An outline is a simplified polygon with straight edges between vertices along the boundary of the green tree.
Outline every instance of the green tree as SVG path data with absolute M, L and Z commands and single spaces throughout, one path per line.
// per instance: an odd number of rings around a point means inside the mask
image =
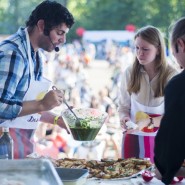
M 65 6 L 71 11 L 75 18 L 75 24 L 72 28 L 68 35 L 68 41 L 77 38 L 76 31 L 77 27 L 83 27 L 87 30 L 124 30 L 127 24 L 134 24 L 138 28 L 150 24 L 159 27 L 163 32 L 167 33 L 169 25 L 175 20 L 181 16 L 185 16 L 185 1 L 179 0 L 145 0 L 147 1 L 139 0 L 76 0 L 57 0 Z M 0 34 L 12 34 L 17 30 L 19 26 L 24 26 L 27 19 L 32 10 L 42 1 L 40 0 L 0 0 Z
M 160 28 L 164 31 L 166 31 L 168 26 L 170 25 L 172 21 L 184 15 L 185 10 L 183 8 L 185 4 L 185 1 L 179 0 L 169 0 L 165 1 L 161 0 L 149 0 L 145 1 L 141 0 L 114 0 L 116 1 L 108 0 L 92 0 L 94 1 L 86 0 L 79 0 L 78 2 L 71 0 L 69 0 L 68 6 L 69 6 L 74 14 L 77 21 L 77 27 L 81 26 L 88 30 L 123 30 L 127 24 L 133 24 L 138 28 L 142 26 L 148 25 L 148 24 L 156 26 Z

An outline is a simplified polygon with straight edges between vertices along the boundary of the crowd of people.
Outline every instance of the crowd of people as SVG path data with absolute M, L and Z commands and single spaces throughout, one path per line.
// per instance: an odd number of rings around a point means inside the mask
M 93 150 L 91 157 L 87 154 L 86 158 L 95 158 L 100 159 L 105 156 L 110 157 L 109 155 L 103 153 L 107 150 L 106 146 L 110 139 L 117 141 L 114 153 L 118 153 L 115 157 L 120 157 L 120 147 L 121 143 L 119 118 L 117 110 L 117 102 L 118 88 L 120 81 L 119 79 L 115 80 L 116 76 L 121 76 L 121 69 L 117 66 L 121 66 L 120 62 L 122 62 L 122 60 L 117 61 L 116 65 L 117 67 L 111 66 L 112 76 L 109 80 L 110 80 L 110 85 L 104 86 L 99 90 L 93 89 L 90 85 L 91 78 L 95 78 L 89 76 L 87 72 L 89 67 L 91 69 L 91 63 L 93 63 L 95 58 L 91 54 L 92 52 L 85 48 L 89 48 L 89 44 L 84 46 L 76 41 L 72 44 L 67 44 L 61 48 L 60 52 L 53 52 L 49 53 L 43 52 L 43 58 L 45 62 L 45 68 L 44 75 L 51 80 L 58 89 L 62 89 L 65 93 L 65 98 L 70 106 L 75 107 L 79 107 L 94 108 L 99 109 L 108 113 L 109 117 L 105 125 L 101 130 L 95 142 L 91 144 L 85 144 L 81 142 L 77 142 L 73 140 L 71 136 L 66 133 L 64 129 L 59 128 L 59 130 L 63 130 L 58 134 L 63 138 L 65 145 L 61 141 L 60 143 L 63 149 L 62 151 L 57 145 L 52 145 L 51 140 L 46 136 L 47 132 L 46 130 L 47 128 L 45 123 L 40 124 L 35 135 L 36 146 L 37 152 L 41 154 L 45 154 L 51 152 L 49 155 L 53 157 L 63 156 L 74 157 L 74 156 L 82 158 L 85 157 L 85 151 Z M 84 65 L 83 55 L 81 55 L 81 52 L 84 52 L 84 48 L 91 59 L 89 65 Z M 53 111 L 59 114 L 67 107 L 67 106 L 63 105 Z M 56 134 L 53 136 L 57 136 L 57 130 L 53 130 Z M 45 132 L 45 137 L 43 137 L 43 132 Z M 109 62 L 105 60 L 106 63 L 109 64 Z M 42 129 L 42 133 L 38 132 Z M 116 57 L 121 57 L 121 54 Z M 52 151 L 52 146 L 55 148 Z M 119 70 L 116 72 L 114 71 Z

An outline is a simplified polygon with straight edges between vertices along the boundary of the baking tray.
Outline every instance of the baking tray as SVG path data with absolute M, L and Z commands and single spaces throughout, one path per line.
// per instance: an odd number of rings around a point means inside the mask
M 57 167 L 56 170 L 59 176 L 63 182 L 64 185 L 82 185 L 86 183 L 87 178 L 89 174 L 87 169 L 83 169 L 67 168 L 63 168 Z
M 15 184 L 24 185 L 63 185 L 63 184 L 54 167 L 52 163 L 47 159 L 36 159 L 38 160 L 32 159 L 21 159 L 17 160 L 0 160 L 0 179 L 1 185 Z

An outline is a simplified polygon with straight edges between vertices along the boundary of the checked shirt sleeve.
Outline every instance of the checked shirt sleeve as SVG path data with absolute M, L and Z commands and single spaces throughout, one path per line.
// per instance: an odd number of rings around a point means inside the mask
M 25 64 L 24 60 L 18 52 L 10 50 L 12 51 L 0 51 L 0 123 L 8 119 L 12 119 L 17 117 L 21 110 L 22 106 L 22 101 L 26 91 L 28 87 L 28 75 L 26 72 Z

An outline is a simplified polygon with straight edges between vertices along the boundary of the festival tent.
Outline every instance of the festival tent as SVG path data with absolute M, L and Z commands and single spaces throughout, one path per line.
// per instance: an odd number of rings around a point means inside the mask
M 110 40 L 118 42 L 122 42 L 133 40 L 134 34 L 134 32 L 132 32 L 124 30 L 116 30 L 112 31 L 85 31 L 82 38 L 83 41 L 94 42 L 98 42 L 104 40 L 108 41 Z

